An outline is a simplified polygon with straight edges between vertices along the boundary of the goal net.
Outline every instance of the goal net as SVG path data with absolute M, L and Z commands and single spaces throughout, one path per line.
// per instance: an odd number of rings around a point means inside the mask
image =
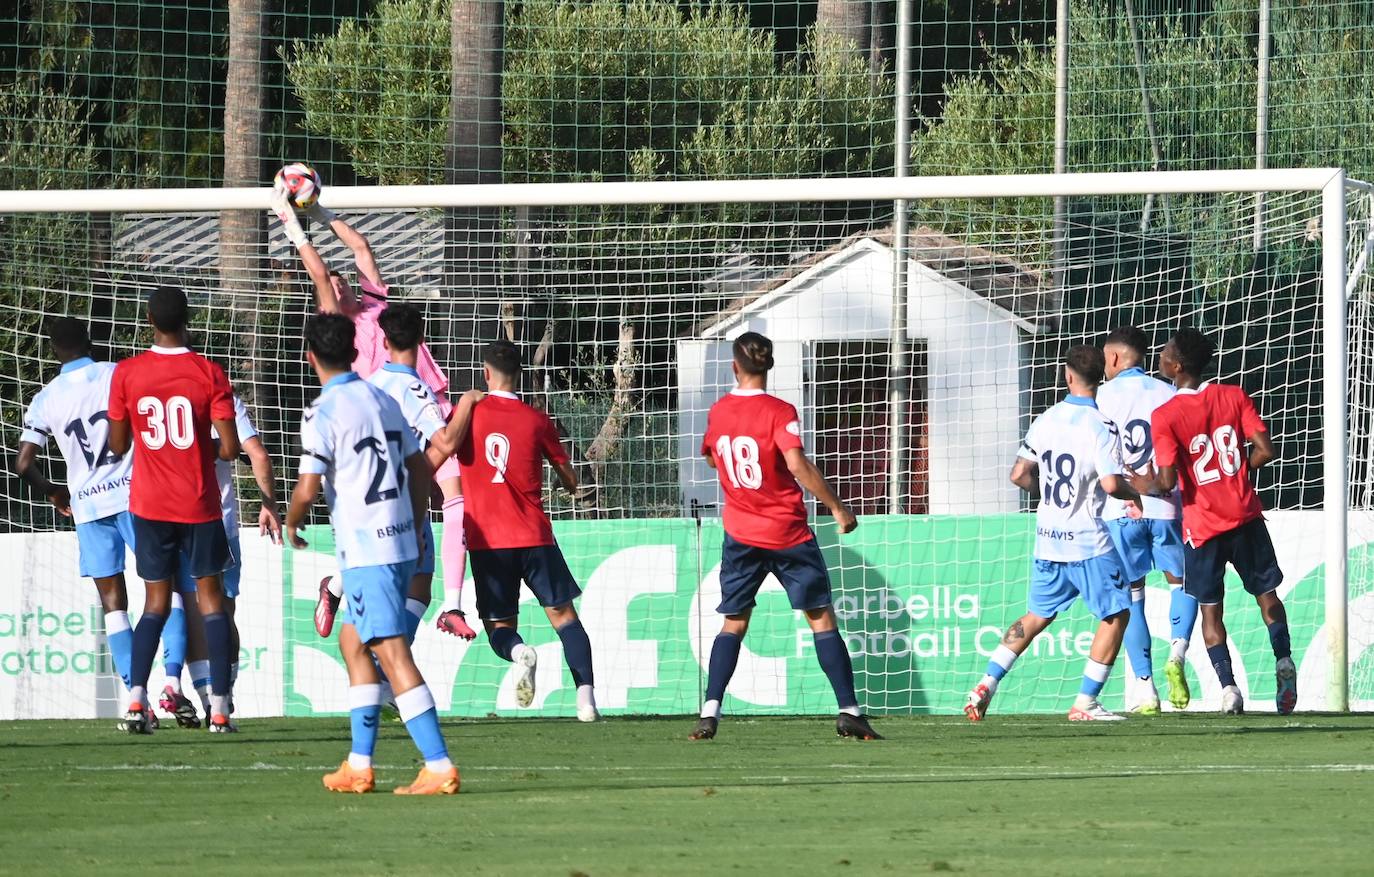
M 1374 244 L 1374 194 L 1330 170 L 1015 177 L 326 189 L 324 200 L 369 240 L 393 296 L 425 310 L 428 342 L 455 393 L 480 384 L 479 349 L 498 337 L 516 341 L 526 362 L 523 397 L 554 416 L 584 487 L 574 498 L 550 485 L 545 497 L 560 545 L 585 593 L 578 606 L 594 648 L 598 701 L 607 713 L 688 713 L 697 709 L 719 620 L 720 492 L 699 451 L 708 407 L 731 387 L 730 341 L 746 329 L 764 332 L 777 345 L 769 389 L 799 409 L 807 450 L 862 524 L 841 537 L 823 506 L 811 505 L 863 704 L 871 713 L 957 713 L 1005 627 L 1024 611 L 1034 534 L 1033 506 L 1006 478 L 1029 420 L 1062 396 L 1062 353 L 1128 323 L 1143 328 L 1156 354 L 1176 327 L 1196 325 L 1217 340 L 1216 378 L 1245 386 L 1268 424 L 1280 457 L 1256 476 L 1282 567 L 1303 709 L 1348 707 L 1374 704 L 1374 336 L 1369 265 Z M 257 190 L 6 193 L 0 213 L 0 442 L 6 479 L 0 538 L 12 582 L 0 592 L 0 718 L 113 715 L 118 705 L 94 589 L 78 577 L 72 526 L 13 474 L 23 408 L 58 369 L 42 336 L 46 318 L 70 314 L 89 321 L 98 358 L 121 359 L 150 343 L 141 301 L 160 283 L 189 292 L 194 345 L 224 367 L 252 413 L 275 463 L 278 498 L 295 482 L 298 415 L 319 390 L 302 352 L 301 327 L 314 302 L 298 258 Z M 244 716 L 345 713 L 346 682 L 335 644 L 316 637 L 311 617 L 319 580 L 335 568 L 323 507 L 314 512 L 307 550 L 285 551 L 244 530 L 239 707 Z M 575 704 L 557 638 L 532 599 L 522 605 L 522 635 L 540 651 L 537 702 L 517 710 L 509 668 L 480 637 L 470 645 L 434 630 L 439 579 L 416 658 L 447 715 L 571 715 Z M 806 624 L 774 581 L 765 584 L 725 706 L 728 713 L 823 713 L 835 708 Z M 1057 619 L 998 692 L 1001 712 L 1061 711 L 1077 687 L 1095 623 L 1081 606 Z M 1239 683 L 1256 709 L 1273 703 L 1272 654 L 1259 616 L 1236 590 L 1228 620 Z M 1198 633 L 1188 661 L 1196 709 L 1216 709 L 1220 695 Z M 1169 640 L 1167 583 L 1150 575 L 1145 609 L 1159 648 Z M 326 262 L 355 283 L 353 254 L 323 228 L 310 228 Z M 258 489 L 246 464 L 237 467 L 242 521 L 256 522 Z M 1103 698 L 1121 706 L 1124 656 Z M 49 446 L 46 471 L 60 481 L 64 464 Z M 132 612 L 142 598 L 129 560 Z M 470 579 L 462 607 L 476 619 Z

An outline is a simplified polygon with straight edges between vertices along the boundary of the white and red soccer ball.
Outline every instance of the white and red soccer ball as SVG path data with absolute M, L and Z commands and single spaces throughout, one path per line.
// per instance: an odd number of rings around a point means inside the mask
M 274 184 L 285 190 L 291 203 L 298 209 L 307 209 L 316 202 L 323 187 L 322 181 L 314 169 L 303 163 L 297 162 L 283 167 L 277 174 L 274 180 Z

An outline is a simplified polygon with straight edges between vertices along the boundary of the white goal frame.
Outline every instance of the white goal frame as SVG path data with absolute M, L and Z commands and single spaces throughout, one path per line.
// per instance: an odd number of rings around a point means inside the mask
M 852 201 L 896 201 L 1109 195 L 1300 192 L 1321 193 L 1323 375 L 1344 375 L 1347 371 L 1346 195 L 1351 189 L 1374 194 L 1373 184 L 1348 179 L 1340 168 L 1287 169 L 963 176 L 737 180 L 713 181 L 325 187 L 320 202 L 333 209 L 508 207 Z M 1325 597 L 1324 623 L 1331 664 L 1328 680 L 1327 706 L 1338 711 L 1348 711 L 1348 553 L 1347 388 L 1344 380 L 1323 381 L 1323 462 Z M 0 191 L 0 213 L 122 213 L 267 209 L 271 189 L 265 188 Z

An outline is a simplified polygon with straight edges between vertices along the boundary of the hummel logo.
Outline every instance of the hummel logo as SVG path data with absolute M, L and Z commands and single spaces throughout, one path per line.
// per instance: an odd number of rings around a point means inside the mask
M 372 729 L 376 727 L 378 723 L 378 717 L 375 715 L 364 715 L 362 718 L 362 722 L 365 728 Z

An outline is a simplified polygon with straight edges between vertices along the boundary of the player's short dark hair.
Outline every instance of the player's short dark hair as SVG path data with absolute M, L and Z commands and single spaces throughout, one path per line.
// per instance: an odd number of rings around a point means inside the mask
M 332 277 L 337 277 L 341 279 L 344 279 L 342 274 L 338 271 L 334 269 L 330 269 L 327 276 Z
M 1105 370 L 1105 358 L 1101 349 L 1091 345 L 1078 345 L 1069 349 L 1064 360 L 1065 365 L 1072 370 L 1089 385 L 1096 386 L 1102 382 Z
M 512 380 L 516 380 L 521 376 L 522 366 L 520 353 L 515 344 L 508 340 L 499 339 L 489 344 L 483 352 L 482 360 L 486 366 Z
M 310 316 L 305 322 L 304 333 L 307 348 L 321 364 L 330 369 L 345 371 L 350 369 L 356 355 L 355 342 L 355 326 L 351 320 L 341 314 L 321 313 Z
M 47 323 L 46 334 L 54 350 L 63 355 L 84 353 L 90 349 L 90 340 L 86 324 L 72 317 L 63 316 L 54 318 Z
M 405 304 L 393 304 L 384 309 L 378 318 L 378 322 L 387 340 L 393 349 L 407 351 L 415 349 L 419 344 L 424 332 L 424 319 L 420 310 L 414 306 Z
M 148 314 L 154 326 L 159 330 L 166 333 L 172 333 L 184 330 L 188 321 L 188 304 L 185 292 L 178 287 L 163 285 L 153 290 L 148 299 Z
M 744 373 L 752 375 L 760 375 L 765 374 L 774 367 L 773 341 L 759 333 L 750 331 L 741 335 L 734 341 L 732 351 L 734 361 Z
M 1178 361 L 1184 372 L 1195 377 L 1202 377 L 1210 365 L 1215 353 L 1215 343 L 1202 332 L 1192 327 L 1186 327 L 1178 330 L 1171 339 L 1176 351 Z
M 1133 325 L 1117 327 L 1108 335 L 1104 343 L 1104 347 L 1113 344 L 1127 347 L 1134 351 L 1143 362 L 1149 352 L 1149 344 L 1148 339 L 1144 331 Z

